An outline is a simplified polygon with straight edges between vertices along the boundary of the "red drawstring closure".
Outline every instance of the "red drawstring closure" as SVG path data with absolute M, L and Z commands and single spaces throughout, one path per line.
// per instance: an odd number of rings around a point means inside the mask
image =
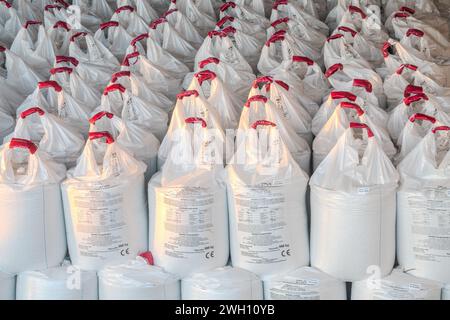
M 357 100 L 357 96 L 350 92 L 344 91 L 332 91 L 330 94 L 332 100 L 345 99 L 346 99 L 353 102 Z
M 129 54 L 125 56 L 123 62 L 122 61 L 122 66 L 126 66 L 129 67 L 130 65 L 130 60 L 134 58 L 136 58 L 140 56 L 140 53 L 137 51 L 134 52 Z
M 89 140 L 96 140 L 104 138 L 106 139 L 106 143 L 109 144 L 110 144 L 114 143 L 114 139 L 112 135 L 108 132 L 106 131 L 102 131 L 104 132 L 90 132 L 89 135 Z
M 66 22 L 62 21 L 58 21 L 58 23 L 57 21 L 53 27 L 54 29 L 58 28 L 62 28 L 66 30 L 66 31 L 70 31 L 71 29 L 70 25 Z
M 344 66 L 340 63 L 332 65 L 327 71 L 326 70 L 325 77 L 328 78 L 335 74 L 336 72 L 341 71 L 344 69 Z
M 370 93 L 374 90 L 373 89 L 371 82 L 367 80 L 363 79 L 354 79 L 353 84 L 354 87 L 361 87 L 365 89 L 366 91 L 366 92 Z
M 255 95 L 248 99 L 246 103 L 245 102 L 245 107 L 250 108 L 251 104 L 254 102 L 260 102 L 267 103 L 268 99 L 268 98 L 262 95 Z
M 276 124 L 270 121 L 266 120 L 259 120 L 257 121 L 251 125 L 251 128 L 256 130 L 259 126 L 267 126 L 276 127 Z
M 356 6 L 350 5 L 349 8 L 349 12 L 353 14 L 356 13 L 360 14 L 360 15 L 362 19 L 366 19 L 367 17 L 367 16 L 362 9 Z
M 141 34 L 136 37 L 130 42 L 131 46 L 135 47 L 137 42 L 138 42 L 142 40 L 149 38 L 149 34 L 148 33 L 145 33 Z
M 68 56 L 56 56 L 56 63 L 61 63 L 66 62 L 64 63 L 69 63 L 76 67 L 78 66 L 79 62 L 76 58 Z
M 236 33 L 237 30 L 233 27 L 231 26 L 227 26 L 227 27 L 221 30 L 225 35 L 232 34 Z
M 190 124 L 201 123 L 203 129 L 207 127 L 207 123 L 206 122 L 203 118 L 197 117 L 190 117 L 185 119 L 185 123 Z
M 215 79 L 217 74 L 209 70 L 204 70 L 199 72 L 194 75 L 196 78 L 200 86 L 202 85 L 204 81 L 211 80 L 211 81 Z
M 347 109 L 351 109 L 355 110 L 357 114 L 359 117 L 363 115 L 364 115 L 364 110 L 358 105 L 354 103 L 348 102 L 341 102 L 340 105 L 341 108 Z
M 427 95 L 423 93 L 418 93 L 418 94 L 410 96 L 404 99 L 404 102 L 406 106 L 410 106 L 412 103 L 417 102 L 421 100 L 428 101 L 429 99 Z
M 104 111 L 101 111 L 93 116 L 88 122 L 94 125 L 95 125 L 96 122 L 106 116 L 107 118 L 111 119 L 115 116 L 112 113 Z
M 119 91 L 123 94 L 126 90 L 126 88 L 120 84 L 116 84 L 118 83 L 111 85 L 110 85 L 105 88 L 103 94 L 105 96 L 107 96 L 110 92 Z
M 71 42 L 75 42 L 78 37 L 85 37 L 87 34 L 87 32 L 78 32 L 76 33 L 72 36 L 70 40 Z
M 12 138 L 9 144 L 9 149 L 13 149 L 17 148 L 28 149 L 28 150 L 32 155 L 36 153 L 38 148 L 37 147 L 33 142 L 25 139 L 13 138 Z
M 177 95 L 177 99 L 179 100 L 183 100 L 184 98 L 193 96 L 198 98 L 199 94 L 197 90 L 188 90 L 183 92 L 182 92 Z
M 54 75 L 58 73 L 66 73 L 71 74 L 73 72 L 73 68 L 67 67 L 58 67 L 50 69 L 50 74 Z
M 24 28 L 27 29 L 28 29 L 29 26 L 34 25 L 41 25 L 42 23 L 41 21 L 33 20 L 28 20 L 30 21 L 26 21 L 25 25 L 24 23 Z
M 349 33 L 353 36 L 351 37 L 355 37 L 357 33 L 358 32 L 353 29 L 349 27 L 345 26 L 341 26 L 337 29 L 340 31 Z
M 214 57 L 210 57 L 206 59 L 201 61 L 200 63 L 199 61 L 199 68 L 202 69 L 207 65 L 211 63 L 217 64 L 221 61 L 217 58 Z
M 228 22 L 232 22 L 236 19 L 234 17 L 227 15 L 225 16 L 217 22 L 216 26 L 220 28 L 226 23 Z
M 276 42 L 285 40 L 285 38 L 283 34 L 277 33 L 278 34 L 273 34 L 267 41 L 265 45 L 268 47 L 270 47 L 271 44 Z
M 422 37 L 424 36 L 424 32 L 418 29 L 410 28 L 412 29 L 408 29 L 407 33 L 406 31 L 406 36 L 409 37 L 412 35 L 416 36 L 417 37 Z
M 108 28 L 114 27 L 118 27 L 119 26 L 119 22 L 117 21 L 110 21 L 100 24 L 100 30 L 104 30 Z
M 423 91 L 423 87 L 411 85 L 410 83 L 405 89 L 404 94 L 404 98 L 407 98 L 411 96 L 411 95 L 415 95 L 424 93 Z
M 174 8 L 175 9 L 171 9 L 165 12 L 162 16 L 164 18 L 165 18 L 171 14 L 178 11 L 178 9 Z
M 433 125 L 436 121 L 436 119 L 434 117 L 420 113 L 417 113 L 410 117 L 409 121 L 413 123 L 418 120 L 427 121 L 431 122 Z
M 20 118 L 25 119 L 29 116 L 38 112 L 39 116 L 43 116 L 45 114 L 44 110 L 38 107 L 33 107 L 24 111 L 20 114 Z
M 135 10 L 135 8 L 129 5 L 125 5 L 120 7 L 115 10 L 115 13 L 118 14 L 124 11 L 134 12 Z
M 450 127 L 448 126 L 440 126 L 433 128 L 432 132 L 434 133 L 432 134 L 436 134 L 439 131 L 450 131 Z
M 335 34 L 327 38 L 327 42 L 331 42 L 329 41 L 334 40 L 339 39 L 344 37 L 344 35 L 340 33 L 336 33 L 338 34 Z
M 280 24 L 284 23 L 288 23 L 289 21 L 289 17 L 283 17 L 285 18 L 281 18 L 276 20 L 270 25 L 274 28 Z
M 307 57 L 301 56 L 293 56 L 292 59 L 293 62 L 305 63 L 309 66 L 310 66 L 314 65 L 314 61 L 311 59 Z
M 231 8 L 235 8 L 236 7 L 236 3 L 232 2 L 228 2 L 224 3 L 220 8 L 220 11 L 223 12 L 230 8 L 231 6 Z
M 211 30 L 213 31 L 209 31 L 207 35 L 208 35 L 209 38 L 218 37 L 225 37 L 228 35 L 220 30 Z
M 63 0 L 56 0 L 54 1 L 60 4 L 65 8 L 67 9 L 70 5 L 65 1 Z
M 122 77 L 129 77 L 131 76 L 131 72 L 129 71 L 121 71 L 117 72 L 112 75 L 111 82 L 113 83 L 117 82 L 118 79 Z
M 47 5 L 44 8 L 45 11 L 50 11 L 52 9 L 56 9 L 61 10 L 63 7 L 59 5 L 51 4 Z M 5 1 L 0 1 L 3 2 Z
M 4 4 L 8 9 L 12 7 L 12 5 L 8 2 L 5 0 L 0 0 L 1 3 L 5 3 Z
M 273 33 L 272 36 L 278 36 L 283 35 L 283 36 L 285 35 L 287 31 L 283 29 L 279 30 Z
M 392 46 L 391 43 L 387 42 L 385 42 L 382 48 L 382 53 L 384 58 L 385 58 L 389 57 L 390 53 L 389 54 L 389 50 Z
M 272 7 L 272 9 L 277 10 L 278 10 L 278 6 L 283 5 L 287 5 L 288 3 L 288 1 L 286 0 L 279 0 L 275 1 Z
M 139 257 L 143 258 L 146 262 L 149 265 L 153 266 L 154 264 L 154 259 L 152 254 L 149 250 L 148 252 L 146 252 L 139 254 Z
M 62 87 L 55 81 L 44 81 L 42 82 L 38 82 L 38 88 L 40 89 L 44 89 L 53 88 L 56 92 L 60 92 L 62 91 Z
M 409 69 L 413 71 L 415 71 L 419 68 L 415 65 L 409 64 L 402 64 L 396 71 L 397 74 L 400 75 L 402 74 L 405 68 Z
M 407 19 L 405 18 L 411 17 L 409 16 L 411 15 L 406 12 L 397 12 L 394 14 L 394 18 Z
M 156 29 L 158 26 L 159 25 L 168 21 L 166 19 L 162 17 L 163 18 L 159 18 L 153 21 L 149 24 L 149 27 L 152 29 Z
M 411 8 L 406 6 L 403 6 L 399 8 L 399 11 L 405 12 L 409 14 L 414 15 L 416 11 L 415 10 Z
M 273 82 L 273 78 L 270 76 L 263 76 L 255 79 L 253 83 L 253 88 L 258 88 L 259 86 L 259 84 L 271 83 Z
M 368 137 L 370 138 L 374 137 L 373 131 L 366 125 L 368 124 L 360 123 L 351 122 L 350 124 L 350 128 L 353 129 L 366 129 L 367 131 Z
M 0 46 L 0 52 L 5 52 L 6 50 L 6 48 L 2 46 Z

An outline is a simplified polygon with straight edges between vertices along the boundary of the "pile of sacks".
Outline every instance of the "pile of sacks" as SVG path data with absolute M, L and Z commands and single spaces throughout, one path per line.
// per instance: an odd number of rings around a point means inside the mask
M 450 252 L 448 231 L 450 227 L 450 21 L 438 12 L 450 6 L 430 0 L 410 1 L 351 0 L 289 1 L 154 0 L 38 1 L 0 1 L 0 53 L 1 71 L 0 153 L 0 299 L 140 299 L 159 300 L 240 299 L 249 300 L 272 299 L 450 299 Z M 346 282 L 353 283 L 348 293 Z

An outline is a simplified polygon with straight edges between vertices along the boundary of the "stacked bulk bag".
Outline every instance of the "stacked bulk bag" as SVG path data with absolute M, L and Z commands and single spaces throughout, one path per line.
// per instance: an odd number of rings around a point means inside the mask
M 338 280 L 314 268 L 308 267 L 303 267 L 298 269 L 271 277 L 264 280 L 264 295 L 266 300 L 346 300 L 347 298 L 346 286 L 345 282 Z
M 450 158 L 449 146 L 450 136 L 450 127 L 435 123 L 422 140 L 418 142 L 416 147 L 408 154 L 398 166 L 401 179 L 400 187 L 397 194 L 398 198 L 397 208 L 398 222 L 397 226 L 398 260 L 400 265 L 412 275 L 449 283 L 450 279 L 449 269 L 450 265 L 448 242 L 448 216 L 450 205 L 450 179 L 448 170 Z
M 99 271 L 99 300 L 179 300 L 181 295 L 180 288 L 180 280 L 175 276 L 166 272 L 162 269 L 149 264 L 145 259 L 138 257 L 137 259 L 128 261 L 120 264 L 114 264 L 108 265 Z
M 13 131 L 15 126 L 15 120 L 11 115 L 6 112 L 0 107 L 0 141 L 1 141 Z
M 65 263 L 61 266 L 38 271 L 26 271 L 19 274 L 17 278 L 17 285 L 16 296 L 17 300 L 98 300 L 97 277 L 96 271 L 84 271 L 67 263 Z
M 382 277 L 390 273 L 394 264 L 395 256 L 395 205 L 396 201 L 395 192 L 398 181 L 398 173 L 382 149 L 370 128 L 365 124 L 351 122 L 349 127 L 339 139 L 336 145 L 319 166 L 311 178 L 311 260 L 313 266 L 341 280 L 352 281 L 360 280 L 366 277 L 367 268 L 374 265 L 379 266 Z M 363 140 L 367 140 L 367 145 L 363 144 Z
M 263 300 L 263 288 L 261 280 L 254 274 L 248 271 L 238 268 L 228 267 L 224 267 L 201 273 L 196 273 L 182 280 L 182 300 Z
M 145 164 L 133 158 L 130 152 L 114 141 L 110 133 L 106 132 L 91 132 L 83 152 L 78 161 L 77 166 L 68 171 L 68 178 L 62 183 L 62 190 L 69 251 L 72 263 L 86 270 L 97 270 L 109 262 L 123 261 L 147 248 L 146 236 L 147 232 L 146 203 L 144 180 Z M 107 146 L 102 155 L 101 150 L 96 150 L 93 140 L 104 139 Z
M 15 37 L 18 33 L 25 22 L 24 20 L 14 7 L 12 7 L 10 3 L 6 1 L 2 1 L 0 4 L 0 14 L 1 18 L 0 23 L 0 41 L 5 44 L 9 46 L 13 43 Z
M 229 257 L 229 248 L 226 193 L 225 185 L 222 179 L 223 167 L 223 149 L 224 141 L 223 134 L 220 129 L 208 126 L 206 120 L 198 117 L 190 117 L 184 119 L 183 123 L 172 133 L 174 144 L 160 173 L 156 174 L 149 183 L 149 211 L 150 225 L 149 229 L 150 249 L 154 257 L 155 264 L 174 274 L 183 277 L 195 272 L 202 272 L 226 265 Z
M 73 166 L 81 153 L 84 145 L 84 137 L 75 129 L 65 124 L 62 120 L 38 107 L 34 107 L 21 112 L 14 130 L 12 134 L 4 139 L 8 141 L 12 138 L 17 138 L 29 140 L 39 146 L 39 149 L 47 153 L 53 161 L 63 164 L 69 167 Z
M 99 28 L 94 35 L 94 39 L 97 40 L 105 47 L 120 61 L 122 61 L 126 54 L 126 51 L 133 37 L 118 21 L 107 21 L 109 22 L 102 23 Z
M 135 158 L 145 163 L 147 167 L 145 174 L 145 181 L 149 181 L 149 180 L 157 170 L 157 156 L 160 143 L 156 137 L 151 133 L 135 125 L 128 123 L 111 113 L 103 111 L 94 115 L 90 120 L 90 132 L 100 132 L 105 131 L 110 132 L 115 141 L 132 153 Z M 98 140 L 94 140 L 93 143 L 96 149 L 105 152 L 107 145 Z
M 64 258 L 67 250 L 61 197 L 59 184 L 65 176 L 66 171 L 64 166 L 53 162 L 30 141 L 21 139 L 13 138 L 10 142 L 3 145 L 0 151 L 0 188 L 1 194 L 0 209 L 0 269 L 5 272 L 16 273 L 28 270 L 42 269 L 60 264 Z M 17 156 L 16 149 L 28 149 L 29 155 L 23 163 L 18 161 L 22 155 Z
M 302 171 L 291 155 L 276 124 L 270 121 L 261 119 L 254 122 L 247 128 L 243 128 L 237 135 L 237 150 L 226 170 L 226 174 L 230 227 L 230 243 L 232 266 L 242 268 L 251 271 L 261 276 L 268 276 L 273 274 L 291 270 L 309 264 L 309 246 L 305 197 L 308 175 Z
M 283 109 L 281 110 L 271 101 L 266 97 L 262 95 L 252 95 L 254 91 L 250 93 L 250 97 L 243 108 L 239 125 L 239 129 L 244 130 L 249 130 L 258 120 L 269 120 L 277 126 L 277 132 L 279 132 L 284 143 L 287 147 L 292 157 L 306 174 L 310 174 L 310 166 L 311 150 L 307 141 L 297 134 L 295 130 L 288 121 L 284 115 Z
M 352 288 L 351 299 L 354 300 L 441 300 L 441 292 L 444 286 L 440 283 L 432 280 L 414 277 L 408 273 L 404 273 L 401 269 L 395 269 L 391 274 L 380 279 L 376 279 L 372 278 L 352 283 Z
M 16 279 L 14 275 L 6 273 L 0 271 L 0 301 L 9 300 L 15 300 L 16 296 L 15 292 L 16 290 Z

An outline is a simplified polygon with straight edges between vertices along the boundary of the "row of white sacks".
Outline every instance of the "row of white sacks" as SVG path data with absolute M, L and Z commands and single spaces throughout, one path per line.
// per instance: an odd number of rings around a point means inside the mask
M 311 267 L 305 267 L 262 280 L 256 275 L 246 270 L 227 266 L 202 273 L 196 273 L 181 280 L 177 277 L 149 264 L 146 260 L 139 257 L 126 263 L 107 266 L 97 273 L 93 271 L 81 271 L 68 263 L 42 271 L 30 271 L 22 273 L 17 278 L 0 272 L 0 300 L 169 300 L 336 300 L 348 300 L 346 283 L 335 279 Z M 381 279 L 375 278 L 352 283 L 351 300 L 450 300 L 450 287 L 431 280 L 421 279 L 396 269 L 388 276 Z

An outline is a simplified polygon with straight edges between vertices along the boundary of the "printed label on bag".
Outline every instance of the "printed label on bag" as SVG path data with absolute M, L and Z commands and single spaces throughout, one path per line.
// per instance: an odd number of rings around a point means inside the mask
M 162 188 L 158 189 L 157 194 L 158 214 L 164 221 L 164 229 L 162 239 L 160 245 L 164 246 L 166 255 L 174 258 L 187 259 L 200 255 L 208 260 L 213 259 L 215 255 L 214 237 L 215 231 L 212 218 L 214 202 L 215 198 L 213 193 L 208 192 L 205 188 L 186 187 L 184 188 Z
M 69 188 L 68 194 L 72 212 L 71 213 L 75 230 L 75 235 L 80 255 L 85 257 L 96 258 L 103 260 L 110 258 L 108 257 L 126 256 L 130 254 L 128 244 L 128 230 L 124 215 L 123 184 L 94 184 L 73 187 Z
M 236 216 L 238 232 L 237 234 L 240 247 L 240 254 L 245 263 L 254 264 L 269 264 L 287 261 L 293 255 L 288 240 L 289 232 L 284 212 L 285 198 L 285 186 L 271 186 L 267 187 L 259 186 L 253 187 L 235 187 L 234 192 Z
M 381 281 L 380 288 L 373 291 L 373 299 L 376 300 L 424 300 L 427 294 L 427 290 L 423 288 L 420 284 L 414 283 L 407 284 L 403 285 L 398 285 L 392 282 L 388 281 Z
M 270 298 L 274 300 L 320 300 L 320 292 L 318 291 L 318 287 L 320 284 L 320 279 L 292 279 L 291 281 L 287 280 L 283 281 L 279 281 L 272 283 L 269 291 L 270 293 Z
M 365 195 L 369 193 L 370 192 L 370 188 L 368 187 L 362 187 L 358 188 L 358 191 L 357 191 L 359 195 Z

